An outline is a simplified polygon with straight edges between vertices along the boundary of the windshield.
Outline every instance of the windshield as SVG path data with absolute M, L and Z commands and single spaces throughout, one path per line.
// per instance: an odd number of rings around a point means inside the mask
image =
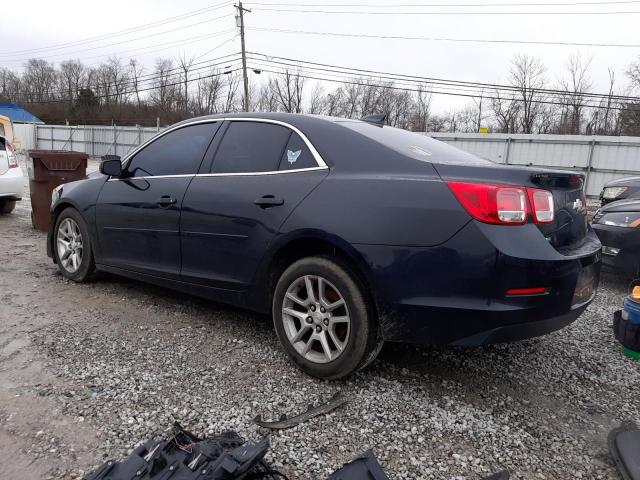
M 424 134 L 388 126 L 381 127 L 362 121 L 342 121 L 341 124 L 348 128 L 364 135 L 375 141 L 404 155 L 420 161 L 436 163 L 461 163 L 475 165 L 490 165 L 494 163 L 489 160 L 480 158 L 457 149 L 440 141 L 434 139 Z

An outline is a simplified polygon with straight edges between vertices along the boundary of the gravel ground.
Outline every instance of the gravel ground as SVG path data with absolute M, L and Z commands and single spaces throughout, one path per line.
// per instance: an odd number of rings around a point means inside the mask
M 0 217 L 0 251 L 6 253 L 0 267 L 0 478 L 79 478 L 107 458 L 120 458 L 141 440 L 165 434 L 175 419 L 196 433 L 214 433 L 228 428 L 253 438 L 269 433 L 253 425 L 251 419 L 259 413 L 268 418 L 297 412 L 341 389 L 351 401 L 339 410 L 286 431 L 271 433 L 268 461 L 291 477 L 321 479 L 362 451 L 372 447 L 391 478 L 475 479 L 501 469 L 509 469 L 515 479 L 618 479 L 606 448 L 606 432 L 625 418 L 640 420 L 640 364 L 621 355 L 611 332 L 612 312 L 619 308 L 627 284 L 624 279 L 605 275 L 596 300 L 579 320 L 564 330 L 526 342 L 472 349 L 387 345 L 374 365 L 345 381 L 327 383 L 309 378 L 293 367 L 280 349 L 268 318 L 113 276 L 79 286 L 63 279 L 44 253 L 44 235 L 30 228 L 28 201 L 23 201 L 13 215 Z

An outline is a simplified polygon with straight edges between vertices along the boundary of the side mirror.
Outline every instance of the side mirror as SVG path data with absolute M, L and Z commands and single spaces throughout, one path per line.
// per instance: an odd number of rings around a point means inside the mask
M 107 159 L 103 159 L 98 170 L 104 175 L 115 177 L 120 177 L 122 174 L 122 164 L 119 158 L 111 158 Z

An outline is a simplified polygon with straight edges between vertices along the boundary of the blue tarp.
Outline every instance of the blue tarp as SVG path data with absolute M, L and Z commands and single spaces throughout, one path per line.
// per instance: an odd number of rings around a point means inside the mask
M 23 108 L 16 104 L 8 103 L 4 103 L 0 102 L 0 114 L 9 118 L 16 123 L 38 123 L 43 124 L 44 122 Z

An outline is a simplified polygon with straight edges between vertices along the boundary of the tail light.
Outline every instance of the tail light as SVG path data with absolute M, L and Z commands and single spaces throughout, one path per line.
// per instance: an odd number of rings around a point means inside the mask
M 18 163 L 12 144 L 7 142 L 6 147 L 7 145 L 8 163 L 9 168 L 16 168 L 19 166 Z
M 545 190 L 516 186 L 508 186 L 467 182 L 447 182 L 447 184 L 457 198 L 472 217 L 484 223 L 508 225 L 521 225 L 526 223 L 529 212 L 532 212 L 534 223 L 551 223 L 554 219 L 554 207 L 553 194 Z
M 535 222 L 541 224 L 554 222 L 554 201 L 553 194 L 547 190 L 533 189 L 528 189 L 529 198 Z

